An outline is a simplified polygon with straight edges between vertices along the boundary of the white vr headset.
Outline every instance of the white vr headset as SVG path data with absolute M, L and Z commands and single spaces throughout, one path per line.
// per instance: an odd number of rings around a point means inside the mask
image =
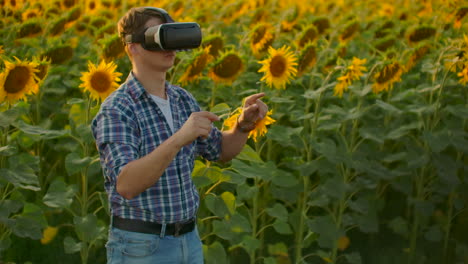
M 175 22 L 164 9 L 152 7 L 145 7 L 142 9 L 155 11 L 163 17 L 163 24 L 147 28 L 145 28 L 142 32 L 135 34 L 129 34 L 125 35 L 125 43 L 140 43 L 144 49 L 152 51 L 175 50 L 179 51 L 193 49 L 201 46 L 202 36 L 200 25 L 194 22 Z

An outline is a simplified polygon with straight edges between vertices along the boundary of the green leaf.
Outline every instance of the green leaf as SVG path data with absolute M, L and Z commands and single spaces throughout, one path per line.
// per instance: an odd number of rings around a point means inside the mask
M 65 167 L 67 172 L 69 176 L 73 175 L 83 169 L 87 167 L 92 162 L 92 158 L 91 157 L 87 157 L 81 158 L 79 154 L 75 152 L 68 154 L 65 159 Z
M 277 218 L 273 225 L 274 229 L 280 234 L 292 234 L 292 231 L 288 223 L 280 220 L 278 219 Z
M 333 198 L 337 199 L 341 199 L 345 195 L 347 186 L 346 187 L 346 183 L 343 182 L 343 180 L 341 176 L 335 176 L 328 178 L 325 183 L 321 186 L 319 188 L 324 191 L 322 192 Z
M 252 231 L 251 228 L 250 222 L 245 217 L 240 214 L 234 214 L 228 222 L 229 222 L 231 231 L 235 233 L 242 233 L 246 232 L 248 233 Z
M 287 97 L 271 97 L 270 100 L 273 103 L 285 103 L 289 104 L 296 103 L 296 101 Z
M 12 225 L 14 221 L 9 218 L 12 213 L 17 213 L 23 206 L 23 205 L 20 201 L 12 200 L 3 200 L 1 201 L 0 202 L 0 223 L 2 223 L 7 226 L 10 226 L 11 223 Z
M 400 126 L 398 128 L 393 130 L 389 132 L 386 136 L 387 139 L 391 139 L 395 140 L 399 139 L 405 135 L 409 133 L 413 130 L 415 130 L 420 129 L 421 125 L 421 123 L 419 122 L 414 122 L 409 124 Z
M 268 138 L 274 141 L 283 146 L 289 146 L 294 147 L 295 145 L 293 141 L 290 139 L 296 138 L 300 133 L 303 129 L 303 127 L 299 127 L 295 128 L 283 126 L 275 124 L 275 125 L 270 128 L 269 127 L 268 134 L 267 133 Z M 289 140 L 284 140 L 287 139 Z
M 454 158 L 446 154 L 434 154 L 434 158 L 432 159 L 432 163 L 434 164 L 437 169 L 438 174 L 441 180 L 450 186 L 455 187 L 460 183 L 460 181 L 457 175 L 457 173 L 459 166 Z
M 27 110 L 25 109 L 15 107 L 3 112 L 0 112 L 0 128 L 6 128 L 13 124 L 16 119 L 21 115 L 27 112 Z
M 46 194 L 43 199 L 44 204 L 50 207 L 57 208 L 66 208 L 70 206 L 73 201 L 74 196 L 77 190 L 76 185 L 68 185 L 60 179 L 55 179 L 51 184 Z
M 281 204 L 280 203 L 276 203 L 272 208 L 267 208 L 266 211 L 269 215 L 282 221 L 287 221 L 288 219 L 288 212 L 286 208 Z
M 228 104 L 224 103 L 221 103 L 214 106 L 210 109 L 210 112 L 214 113 L 214 114 L 219 116 L 225 114 L 229 114 L 231 110 L 231 108 Z
M 384 102 L 380 100 L 376 100 L 375 105 L 380 108 L 391 114 L 399 115 L 403 112 L 401 110 L 394 106 L 388 103 Z
M 210 211 L 215 215 L 221 218 L 223 218 L 229 215 L 229 210 L 223 200 L 217 196 L 213 195 L 215 194 L 210 194 L 205 197 L 205 204 Z
M 222 244 L 217 241 L 209 245 L 203 245 L 203 252 L 206 263 L 207 264 L 226 264 L 228 263 L 227 258 L 228 260 L 226 253 Z
M 326 216 L 319 216 L 315 217 L 311 220 L 308 221 L 308 225 L 311 230 L 312 231 L 319 234 L 318 243 L 320 247 L 325 248 L 333 248 L 336 240 L 340 237 L 341 233 L 336 227 L 335 223 L 333 219 L 330 215 Z
M 468 117 L 468 109 L 466 105 L 467 104 L 458 104 L 456 105 L 449 105 L 444 109 L 455 116 L 459 117 L 463 119 L 467 119 Z
M 262 179 L 266 181 L 269 181 L 272 177 L 273 176 L 271 172 L 277 169 L 272 160 L 267 163 L 262 164 L 256 163 L 250 164 L 250 165 L 241 161 L 235 158 L 232 162 L 232 167 L 237 173 L 239 175 L 243 177 L 249 178 L 253 178 Z
M 334 85 L 334 84 L 331 84 L 327 85 L 315 90 L 307 90 L 303 95 L 304 98 L 309 99 L 317 99 L 321 94 L 323 92 L 329 87 L 335 86 Z
M 105 212 L 106 212 L 108 215 L 110 211 L 108 199 L 108 196 L 106 192 L 98 192 L 99 198 L 103 207 Z
M 403 237 L 407 237 L 409 233 L 409 229 L 407 221 L 403 218 L 399 216 L 390 221 L 388 224 L 389 228 L 394 232 L 397 234 L 402 236 Z
M 13 125 L 22 131 L 27 134 L 36 136 L 43 140 L 52 139 L 64 136 L 68 133 L 66 130 L 50 130 L 42 128 L 38 126 L 29 125 L 24 122 L 24 121 L 21 120 L 16 123 Z
M 73 221 L 75 225 L 75 229 L 81 241 L 88 242 L 92 242 L 99 238 L 105 232 L 105 228 L 102 226 L 98 225 L 98 221 L 96 216 L 92 214 L 89 214 L 83 217 L 79 216 L 75 216 L 73 220 Z
M 450 143 L 450 141 L 446 139 L 450 138 L 449 134 L 447 130 L 443 130 L 436 132 L 426 131 L 423 133 L 423 137 L 433 152 L 438 153 L 444 150 Z
M 70 254 L 72 254 L 80 251 L 82 247 L 82 243 L 80 242 L 75 242 L 77 241 L 73 238 L 69 236 L 66 236 L 64 240 L 64 247 L 65 253 Z
M 250 162 L 263 163 L 263 161 L 255 150 L 254 150 L 247 144 L 245 144 L 242 150 L 236 157 L 237 159 L 242 160 L 248 161 Z
M 382 127 L 368 126 L 366 126 L 359 129 L 359 133 L 361 137 L 367 139 L 371 140 L 380 144 L 382 144 L 384 143 L 385 133 L 385 129 Z
M 5 145 L 7 146 L 0 147 L 0 156 L 11 156 L 17 153 L 18 149 L 16 145 Z
M 272 244 L 268 244 L 268 252 L 270 255 L 277 256 L 288 256 L 288 247 L 282 242 L 277 242 L 279 243 Z
M 220 221 L 216 220 L 212 222 L 213 228 L 213 233 L 217 236 L 225 240 L 229 240 L 229 241 L 233 240 L 236 236 L 236 234 L 231 231 L 229 223 L 226 222 L 226 220 Z
M 251 236 L 246 235 L 246 236 L 243 237 L 241 242 L 238 245 L 244 248 L 249 255 L 251 255 L 259 248 L 261 243 L 259 239 L 254 238 Z M 236 247 L 234 246 L 230 247 L 232 248 Z
M 27 237 L 32 239 L 37 240 L 42 238 L 42 228 L 41 224 L 34 219 L 31 218 L 26 216 L 21 215 L 15 218 L 15 224 L 12 228 L 12 232 L 16 235 L 20 237 Z
M 32 169 L 27 166 L 17 168 L 13 171 L 8 169 L 0 169 L 0 177 L 6 180 L 14 185 L 15 187 L 25 189 L 36 191 L 40 191 L 39 183 L 37 177 Z
M 227 192 L 222 193 L 221 198 L 223 200 L 231 215 L 235 213 L 236 209 L 236 199 L 234 195 L 230 192 L 225 191 Z
M 11 244 L 11 240 L 9 236 L 3 236 L 5 237 L 0 237 L 0 252 L 2 252 L 9 248 L 10 248 Z
M 430 227 L 429 228 L 424 235 L 424 236 L 428 241 L 433 242 L 439 242 L 441 241 L 443 237 L 443 233 L 440 227 L 436 225 L 434 225 Z
M 85 100 L 81 98 L 72 98 L 70 99 L 66 102 L 68 105 L 81 104 L 85 102 Z
M 274 185 L 281 187 L 291 187 L 296 185 L 300 182 L 294 177 L 294 175 L 286 171 L 277 169 L 278 170 L 276 170 L 272 172 L 273 176 L 271 180 Z
M 258 187 L 256 186 L 248 186 L 248 185 L 244 183 L 245 184 L 239 184 L 236 189 L 237 197 L 239 200 L 246 201 L 252 199 L 258 192 Z
M 348 262 L 348 263 L 353 264 L 360 264 L 362 263 L 362 259 L 360 253 L 356 252 L 352 252 L 354 253 L 346 254 L 344 256 Z

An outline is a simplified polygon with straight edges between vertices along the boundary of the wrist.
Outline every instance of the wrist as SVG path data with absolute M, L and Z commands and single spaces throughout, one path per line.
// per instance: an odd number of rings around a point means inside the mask
M 244 133 L 248 133 L 256 128 L 256 123 L 254 122 L 243 121 L 239 121 L 239 118 L 237 118 L 237 122 L 236 127 L 240 132 Z

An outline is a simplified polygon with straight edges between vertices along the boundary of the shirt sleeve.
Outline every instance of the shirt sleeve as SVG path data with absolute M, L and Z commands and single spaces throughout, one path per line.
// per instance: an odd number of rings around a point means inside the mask
M 196 148 L 197 154 L 208 160 L 213 161 L 219 160 L 222 150 L 222 134 L 220 130 L 212 124 L 212 130 L 211 130 L 209 135 L 206 139 L 198 138 L 196 142 Z
M 116 109 L 102 109 L 95 118 L 92 125 L 93 134 L 95 138 L 105 176 L 108 181 L 115 182 L 122 168 L 131 161 L 139 158 L 138 150 L 140 145 L 139 138 L 139 130 L 134 118 L 123 113 Z

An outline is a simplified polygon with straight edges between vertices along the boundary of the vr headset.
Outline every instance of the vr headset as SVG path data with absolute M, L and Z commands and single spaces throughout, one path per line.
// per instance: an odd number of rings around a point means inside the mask
M 201 45 L 202 37 L 201 28 L 197 23 L 191 22 L 183 22 L 179 23 L 174 21 L 164 9 L 152 7 L 144 7 L 143 10 L 149 10 L 154 11 L 160 14 L 164 20 L 162 24 L 144 29 L 142 32 L 135 34 L 129 34 L 125 35 L 125 43 L 140 43 L 144 49 L 151 51 L 156 51 L 173 50 L 180 51 L 193 49 L 198 47 Z

